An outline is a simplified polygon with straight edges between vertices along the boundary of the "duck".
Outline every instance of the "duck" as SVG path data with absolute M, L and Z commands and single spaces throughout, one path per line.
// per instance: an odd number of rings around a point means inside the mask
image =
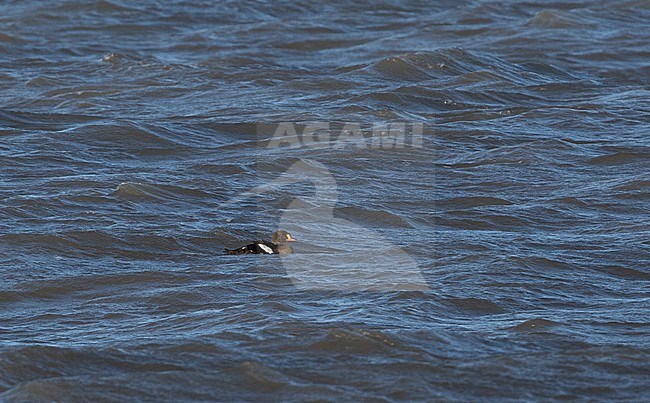
M 221 210 L 230 209 L 246 200 L 299 183 L 310 183 L 313 190 L 293 199 L 281 212 L 278 222 L 278 227 L 300 235 L 305 239 L 318 239 L 318 245 L 307 245 L 309 252 L 280 256 L 281 263 L 297 288 L 304 290 L 351 290 L 428 291 L 430 288 L 418 263 L 413 256 L 382 233 L 335 215 L 335 208 L 338 202 L 337 182 L 330 169 L 319 161 L 301 158 L 292 163 L 282 174 L 266 183 L 239 194 L 221 205 Z
M 271 241 L 257 240 L 250 244 L 234 249 L 225 249 L 223 253 L 230 255 L 255 254 L 288 254 L 294 251 L 289 243 L 297 240 L 289 233 L 283 230 L 278 230 L 272 234 Z

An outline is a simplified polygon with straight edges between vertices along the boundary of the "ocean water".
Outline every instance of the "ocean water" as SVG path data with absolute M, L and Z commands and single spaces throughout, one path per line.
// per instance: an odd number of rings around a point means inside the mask
M 648 1 L 314 1 L 6 1 L 0 8 L 0 401 L 147 401 L 372 400 L 533 401 L 540 400 L 650 401 L 650 38 Z M 298 239 L 293 254 L 280 256 L 224 256 L 222 250 L 269 236 L 278 228 L 287 229 Z

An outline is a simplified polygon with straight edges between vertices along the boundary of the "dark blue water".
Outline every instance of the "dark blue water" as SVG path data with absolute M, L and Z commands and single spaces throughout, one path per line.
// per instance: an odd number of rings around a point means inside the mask
M 0 14 L 0 401 L 168 400 L 524 400 L 649 401 L 650 349 L 650 33 L 648 1 L 559 2 L 483 1 L 224 2 L 34 1 L 2 1 Z M 269 235 L 280 227 L 296 236 L 293 254 L 278 256 L 224 256 L 222 251 Z

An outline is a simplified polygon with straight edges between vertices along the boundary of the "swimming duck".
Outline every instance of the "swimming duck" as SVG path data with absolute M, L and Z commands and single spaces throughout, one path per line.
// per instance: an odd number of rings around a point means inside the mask
M 286 231 L 279 230 L 273 233 L 271 242 L 259 240 L 245 246 L 235 249 L 224 249 L 225 254 L 233 255 L 248 254 L 288 254 L 293 252 L 292 246 L 287 243 L 295 241 L 291 234 Z
M 335 208 L 338 202 L 337 182 L 328 167 L 318 161 L 307 159 L 300 159 L 295 162 L 283 173 L 271 181 L 240 194 L 221 205 L 221 209 L 230 208 L 245 200 L 298 183 L 309 182 L 313 187 L 313 192 L 294 199 L 282 212 L 278 225 L 294 233 L 299 232 L 304 239 L 318 239 L 321 252 L 317 254 L 318 259 L 314 259 L 314 253 L 304 253 L 294 256 L 281 258 L 287 274 L 298 288 L 305 290 L 319 289 L 354 290 L 423 290 L 430 290 L 418 263 L 410 253 L 388 239 L 380 232 L 374 229 L 366 228 L 360 224 L 335 215 Z M 344 238 L 340 234 L 346 234 Z

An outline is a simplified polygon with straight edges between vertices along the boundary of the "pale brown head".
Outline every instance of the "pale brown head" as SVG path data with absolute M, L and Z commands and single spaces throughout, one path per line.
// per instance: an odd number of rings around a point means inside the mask
M 285 231 L 281 230 L 280 230 L 273 233 L 271 241 L 275 244 L 282 244 L 295 241 L 296 239 L 292 237 L 292 235 Z

